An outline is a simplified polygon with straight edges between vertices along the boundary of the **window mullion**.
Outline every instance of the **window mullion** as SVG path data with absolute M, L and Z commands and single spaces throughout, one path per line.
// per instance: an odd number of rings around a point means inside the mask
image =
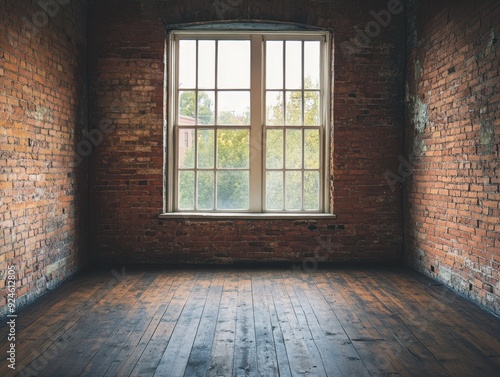
M 305 49 L 305 42 L 301 40 L 301 110 L 302 128 L 301 132 L 302 138 L 302 154 L 301 158 L 302 162 L 301 175 L 301 187 L 302 195 L 301 206 L 301 210 L 305 210 L 305 133 L 304 127 L 306 123 L 305 104 L 305 55 L 304 57 Z
M 167 131 L 164 137 L 166 147 L 166 157 L 168 162 L 166 166 L 166 180 L 165 184 L 167 187 L 165 194 L 166 200 L 165 206 L 168 212 L 173 211 L 177 208 L 178 168 L 178 155 L 176 138 L 178 137 L 176 125 L 178 120 L 177 112 L 178 102 L 178 76 L 179 56 L 178 52 L 179 48 L 179 41 L 171 34 L 168 41 L 169 50 L 171 55 L 167 69 L 167 75 L 170 103 L 168 104 L 173 110 L 169 112 L 167 120 Z
M 321 123 L 322 126 L 320 131 L 322 135 L 320 147 L 322 152 L 322 157 L 320 160 L 320 172 L 323 176 L 323 181 L 320 206 L 321 210 L 325 212 L 330 212 L 330 200 L 329 196 L 330 188 L 330 160 L 330 123 L 331 119 L 330 117 L 331 99 L 329 94 L 331 89 L 329 60 L 328 57 L 331 51 L 331 42 L 328 34 L 323 41 L 320 51 L 321 71 L 320 75 L 321 82 L 320 89 L 320 93 L 321 107 L 320 105 Z
M 218 210 L 217 195 L 217 190 L 218 168 L 217 164 L 218 144 L 218 100 L 219 96 L 218 81 L 219 57 L 218 53 L 219 45 L 219 41 L 215 39 L 215 62 L 214 85 L 214 129 L 214 155 L 213 166 L 214 170 L 213 185 L 213 207 L 216 212 Z
M 194 197 L 194 201 L 193 205 L 195 212 L 198 208 L 198 142 L 197 144 L 199 125 L 199 111 L 198 107 L 199 99 L 199 91 L 198 87 L 199 79 L 198 75 L 199 71 L 199 42 L 200 41 L 196 40 L 195 46 L 195 105 L 194 103 L 195 113 L 194 117 L 195 119 L 194 140 L 192 140 L 194 147 Z
M 263 71 L 263 40 L 262 35 L 254 34 L 251 40 L 251 117 L 250 142 L 250 212 L 260 212 L 263 210 L 262 199 L 262 144 L 263 120 L 263 97 L 262 93 Z

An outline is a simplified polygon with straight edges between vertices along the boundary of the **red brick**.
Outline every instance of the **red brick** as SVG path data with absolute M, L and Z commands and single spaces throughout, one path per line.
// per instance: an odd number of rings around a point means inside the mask
M 15 266 L 17 273 L 17 298 L 35 292 L 44 294 L 44 287 L 38 287 L 34 282 L 45 276 L 51 286 L 59 284 L 64 278 L 85 266 L 85 242 L 81 237 L 83 228 L 79 228 L 85 218 L 79 206 L 86 195 L 84 183 L 85 165 L 76 170 L 59 158 L 61 153 L 68 153 L 74 149 L 74 136 L 81 133 L 80 126 L 74 122 L 86 114 L 77 111 L 86 101 L 80 96 L 84 91 L 85 78 L 82 58 L 86 53 L 83 42 L 86 30 L 77 20 L 85 19 L 87 0 L 73 0 L 69 6 L 61 6 L 59 15 L 52 18 L 47 26 L 40 29 L 44 36 L 42 44 L 38 38 L 19 38 L 20 43 L 14 49 L 9 42 L 9 38 L 0 38 L 0 55 L 5 59 L 1 61 L 0 79 L 10 81 L 0 96 L 0 115 L 5 108 L 11 121 L 1 125 L 8 138 L 2 140 L 2 151 L 8 160 L 0 162 L 3 177 L 0 181 L 2 230 L 1 261 Z M 35 1 L 11 3 L 7 12 L 0 10 L 0 24 L 8 24 L 10 36 L 23 35 L 23 17 L 28 17 L 41 10 Z M 39 92 L 40 88 L 34 80 L 43 80 L 46 91 L 54 94 L 46 97 Z M 55 94 L 67 90 L 70 97 L 63 101 L 54 100 Z M 56 264 L 69 257 L 76 262 L 72 265 Z M 59 64 L 68 68 L 64 71 L 54 71 L 53 66 Z M 45 266 L 55 265 L 53 274 L 46 274 Z M 47 263 L 35 266 L 34 255 Z M 68 38 L 82 43 L 67 44 Z M 44 136 L 53 132 L 56 137 L 48 139 Z M 34 181 L 41 190 L 34 191 Z M 60 207 L 65 202 L 65 215 Z
M 413 1 L 408 4 L 409 24 L 416 29 L 417 38 L 408 50 L 407 57 L 408 86 L 412 89 L 409 94 L 414 99 L 407 104 L 408 118 L 405 127 L 409 149 L 424 142 L 427 150 L 423 153 L 425 164 L 415 171 L 407 188 L 406 207 L 406 255 L 408 263 L 428 275 L 429 265 L 439 258 L 440 267 L 444 267 L 452 276 L 445 283 L 455 289 L 472 281 L 478 292 L 487 284 L 494 287 L 499 283 L 498 272 L 488 267 L 491 260 L 498 260 L 499 247 L 492 247 L 500 237 L 499 217 L 493 213 L 498 210 L 499 199 L 496 195 L 498 188 L 497 174 L 492 173 L 500 164 L 498 153 L 498 122 L 500 111 L 499 106 L 485 106 L 490 100 L 489 88 L 494 88 L 497 82 L 498 52 L 495 44 L 487 54 L 486 47 L 491 41 L 492 32 L 500 27 L 500 4 L 496 1 L 482 1 L 485 13 L 465 2 L 441 3 L 431 7 Z M 411 120 L 415 108 L 412 101 L 419 98 L 427 109 L 427 124 L 423 132 L 416 132 Z M 466 271 L 443 251 L 450 246 L 455 250 L 463 251 L 464 263 L 475 262 L 474 267 Z M 444 232 L 434 225 L 433 217 L 437 217 L 445 222 L 448 231 Z M 454 21 L 447 24 L 446 17 L 452 10 Z M 440 268 L 435 276 L 439 279 L 447 278 L 451 275 L 441 275 Z M 495 126 L 493 132 L 484 125 L 488 121 Z M 500 308 L 489 306 L 492 311 L 500 312 Z M 466 33 L 474 27 L 478 34 Z M 448 69 L 453 66 L 455 71 L 448 75 Z M 492 292 L 495 297 L 500 298 L 499 292 Z M 417 73 L 417 61 L 422 67 Z M 426 200 L 421 200 L 423 192 Z M 418 238 L 410 237 L 416 233 Z
M 368 64 L 363 56 L 354 57 L 349 63 L 340 52 L 336 57 L 335 75 L 335 135 L 332 158 L 335 177 L 334 211 L 340 218 L 336 221 L 316 221 L 317 230 L 309 230 L 307 223 L 296 225 L 291 221 L 206 221 L 160 220 L 156 217 L 162 212 L 163 193 L 162 170 L 164 162 L 162 145 L 163 133 L 163 29 L 157 22 L 158 12 L 165 15 L 165 22 L 172 24 L 186 22 L 185 15 L 191 14 L 191 21 L 209 21 L 219 18 L 211 2 L 201 1 L 167 3 L 155 0 L 139 18 L 117 0 L 104 2 L 93 1 L 89 23 L 91 52 L 90 68 L 94 98 L 90 98 L 92 123 L 98 124 L 101 119 L 108 119 L 117 127 L 94 152 L 91 165 L 92 229 L 95 257 L 114 262 L 166 263 L 170 262 L 211 263 L 268 261 L 300 261 L 319 247 L 317 237 L 333 237 L 331 251 L 325 251 L 325 260 L 375 260 L 384 261 L 398 259 L 402 246 L 399 221 L 401 217 L 400 190 L 391 191 L 384 179 L 384 171 L 398 172 L 402 135 L 402 78 L 403 66 L 397 51 L 403 48 L 403 17 L 393 17 L 393 28 L 385 30 L 383 38 L 374 38 Z M 304 14 L 304 1 L 293 0 L 276 7 L 269 7 L 263 0 L 254 1 L 252 18 L 306 23 L 313 25 L 335 28 L 336 41 L 346 41 L 355 36 L 355 26 L 363 26 L 370 21 L 370 10 L 387 7 L 387 1 L 373 1 L 362 5 L 345 2 L 338 5 L 343 11 L 325 18 L 326 4 L 310 1 Z M 236 7 L 226 14 L 230 19 L 242 19 L 248 16 L 246 7 Z M 112 18 L 102 17 L 107 8 L 120 10 Z M 346 229 L 327 230 L 329 224 L 344 224 Z M 143 116 L 138 116 L 138 108 L 146 110 L 147 127 Z M 113 102 L 120 111 L 119 116 L 112 110 Z M 357 98 L 345 98 L 351 92 L 357 93 Z M 190 11 L 194 6 L 200 11 L 195 14 Z M 135 21 L 125 23 L 120 21 L 125 18 Z M 149 184 L 139 186 L 138 180 Z M 123 48 L 124 39 L 128 47 Z

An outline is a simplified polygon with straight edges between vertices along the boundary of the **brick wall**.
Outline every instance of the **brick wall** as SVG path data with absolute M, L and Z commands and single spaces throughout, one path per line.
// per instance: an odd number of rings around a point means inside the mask
M 177 262 L 200 263 L 221 263 L 271 261 L 311 262 L 325 260 L 359 260 L 382 261 L 399 259 L 402 248 L 400 193 L 391 190 L 384 175 L 387 170 L 396 169 L 401 148 L 403 117 L 403 14 L 398 1 L 292 1 L 244 0 L 100 1 L 94 0 L 90 2 L 89 29 L 91 90 L 90 105 L 93 127 L 98 130 L 101 124 L 108 130 L 91 156 L 92 255 L 97 261 L 159 263 Z M 170 24 L 219 20 L 265 20 L 301 23 L 333 29 L 336 48 L 335 58 L 334 133 L 333 143 L 334 179 L 333 203 L 338 219 L 334 221 L 295 222 L 290 220 L 244 220 L 232 221 L 172 220 L 158 219 L 163 206 L 163 86 L 164 23 Z M 371 13 L 387 10 L 388 2 L 394 14 L 378 23 Z M 368 26 L 369 37 L 359 31 Z
M 0 293 L 0 315 L 6 314 L 7 266 L 14 266 L 16 271 L 17 307 L 22 306 L 58 284 L 83 266 L 84 256 L 85 207 L 81 204 L 86 195 L 85 183 L 86 165 L 75 158 L 76 143 L 81 138 L 86 115 L 85 85 L 86 47 L 86 0 L 79 0 L 38 2 L 1 0 L 0 5 Z
M 406 223 L 405 228 L 406 260 L 415 268 L 433 277 L 498 314 L 500 313 L 500 127 L 500 78 L 499 74 L 500 48 L 500 4 L 497 0 L 485 1 L 410 1 L 407 42 L 408 60 L 406 90 L 407 112 L 405 131 L 406 165 L 404 169 Z

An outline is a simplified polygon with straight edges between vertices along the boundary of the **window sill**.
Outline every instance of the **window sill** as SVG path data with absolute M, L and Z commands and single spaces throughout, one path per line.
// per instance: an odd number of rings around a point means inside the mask
M 336 214 L 322 213 L 247 213 L 229 213 L 225 212 L 211 213 L 181 212 L 174 212 L 170 213 L 163 213 L 159 215 L 159 219 L 203 219 L 226 220 L 305 220 L 315 220 L 328 219 L 332 220 L 337 218 Z

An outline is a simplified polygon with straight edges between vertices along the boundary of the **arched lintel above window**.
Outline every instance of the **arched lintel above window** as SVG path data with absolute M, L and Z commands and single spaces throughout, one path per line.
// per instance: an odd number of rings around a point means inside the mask
M 238 20 L 218 21 L 201 22 L 177 24 L 167 24 L 164 19 L 164 23 L 167 33 L 173 30 L 182 30 L 201 31 L 205 30 L 210 31 L 263 31 L 261 32 L 278 31 L 302 32 L 309 31 L 330 31 L 330 29 L 322 28 L 314 26 L 296 23 L 274 21 L 246 20 L 242 21 Z

